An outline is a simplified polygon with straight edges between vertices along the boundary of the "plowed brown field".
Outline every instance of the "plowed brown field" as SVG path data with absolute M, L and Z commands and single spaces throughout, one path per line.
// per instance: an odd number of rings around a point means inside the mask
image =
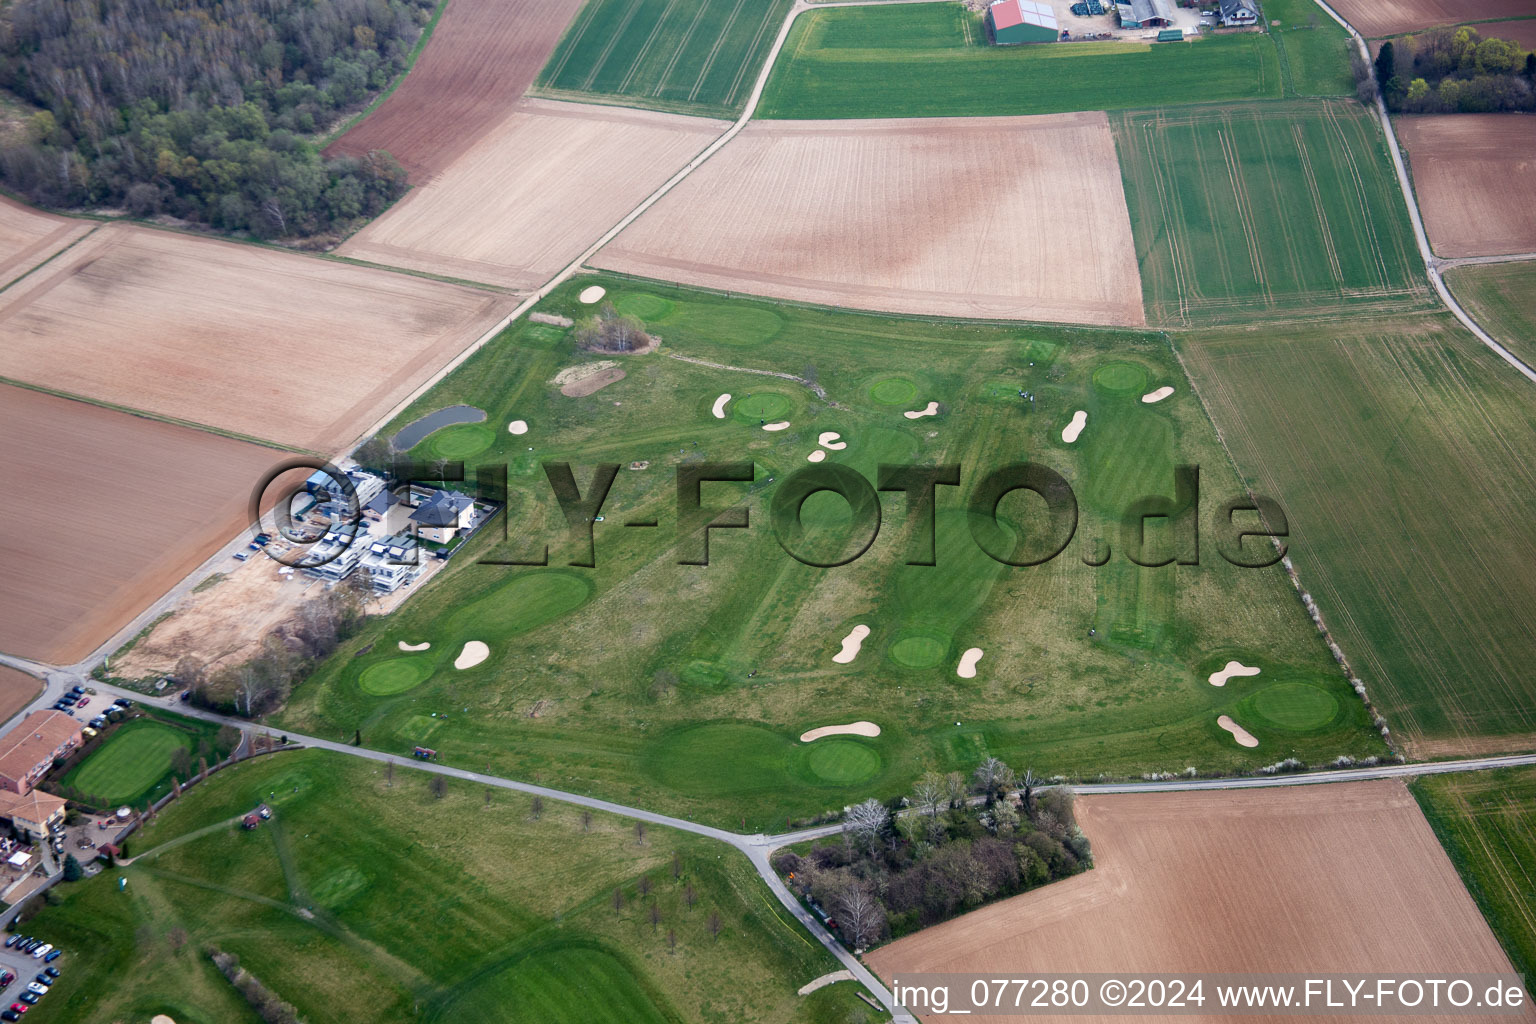
M 1517 42 L 1528 50 L 1536 50 L 1536 17 L 1519 20 L 1491 23 L 1481 23 L 1474 26 L 1483 38 L 1499 38 Z M 1528 5 L 1527 13 L 1536 13 L 1536 5 Z
M 348 241 L 338 252 L 360 259 L 519 289 L 533 289 L 566 265 L 730 126 L 727 122 L 622 108 L 527 100 L 477 145 L 430 182 L 413 190 L 397 205 Z
M 0 477 L 12 483 L 12 495 L 0 505 L 0 560 L 7 578 L 0 590 L 0 651 L 53 664 L 70 664 L 80 660 L 191 571 L 244 526 L 251 490 L 270 467 L 288 456 L 284 452 L 12 386 L 0 385 Z
M 88 233 L 96 226 L 93 222 L 66 218 L 42 212 L 0 195 L 0 286 L 10 282 L 76 239 Z
M 41 680 L 25 673 L 5 666 L 0 666 L 0 723 L 7 721 L 40 694 L 44 685 Z
M 1530 0 L 1333 0 L 1332 7 L 1366 37 L 1377 37 L 1393 35 L 1433 26 L 1505 17 L 1516 17 L 1536 13 Z
M 507 297 L 394 273 L 249 246 L 118 224 L 103 227 L 61 257 L 0 294 L 0 377 L 327 454 L 348 444 L 491 324 Z
M 592 262 L 601 267 L 664 280 L 811 302 L 903 313 L 1124 325 L 1144 324 L 1140 278 L 1114 145 L 1105 114 L 1093 112 L 1010 118 L 754 122 L 596 255 Z
M 1510 964 L 1412 797 L 1396 780 L 1275 789 L 1081 797 L 1077 805 L 1080 824 L 1094 844 L 1096 869 L 909 936 L 868 954 L 868 961 L 886 980 L 911 972 L 1104 973 L 1262 973 L 1511 972 Z M 1332 1016 L 1157 1016 L 1160 1022 L 1340 1020 Z M 1104 1016 L 1006 1016 L 989 1021 L 1113 1022 L 1124 1018 Z M 1422 1016 L 1415 1021 L 1455 1021 L 1454 1016 Z M 1536 1021 L 1536 1010 L 1504 1019 Z
M 1396 121 L 1397 133 L 1410 159 L 1415 187 L 1433 249 L 1444 257 L 1495 255 L 1536 251 L 1536 205 L 1528 201 L 1536 186 L 1536 117 L 1519 114 L 1452 114 L 1403 117 Z
M 506 117 L 509 109 L 532 83 L 583 0 L 451 0 L 411 72 L 379 107 L 331 145 L 326 155 L 359 155 L 378 148 L 389 151 L 407 171 L 413 184 L 421 184 L 453 163 L 483 135 Z

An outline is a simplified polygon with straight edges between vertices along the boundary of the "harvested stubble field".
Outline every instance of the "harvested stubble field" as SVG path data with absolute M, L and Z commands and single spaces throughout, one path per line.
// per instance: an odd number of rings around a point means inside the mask
M 1536 506 L 1536 416 L 1527 382 L 1446 314 L 1404 319 L 1189 335 L 1178 342 L 1187 366 L 1250 487 L 1281 500 L 1290 521 L 1292 561 L 1338 642 L 1408 751 L 1425 757 L 1536 747 L 1536 580 L 1536 538 L 1529 529 L 1529 511 Z
M 529 291 L 552 277 L 727 128 L 727 122 L 637 110 L 526 99 L 474 147 L 426 185 L 418 186 L 393 208 L 349 240 L 338 252 L 355 258 Z
M 7 439 L 0 457 L 0 475 L 25 490 L 0 506 L 0 549 L 9 579 L 0 594 L 0 650 L 52 664 L 71 664 L 84 657 L 210 555 L 245 524 L 250 492 L 260 477 L 286 454 L 280 451 L 16 387 L 0 385 L 0 435 Z
M 0 294 L 0 377 L 248 437 L 327 454 L 351 442 L 405 395 L 488 327 L 507 297 L 416 277 L 245 245 L 114 223 L 102 228 L 61 257 Z
M 1536 205 L 1529 201 L 1536 184 L 1536 116 L 1517 114 L 1448 114 L 1398 117 L 1394 122 L 1397 134 L 1410 160 L 1414 185 L 1434 252 L 1445 258 L 1536 252 Z
M 596 265 L 640 276 L 830 305 L 917 314 L 1122 325 L 1144 324 L 1139 277 L 1112 136 L 1105 115 L 1097 112 L 1016 118 L 755 122 L 592 258 Z
M 1165 338 L 1148 332 L 907 319 L 743 299 L 603 276 L 565 282 L 537 307 L 544 313 L 581 317 L 580 291 L 599 283 L 620 313 L 636 315 L 665 342 L 657 353 L 616 358 L 627 376 L 589 397 L 566 397 L 556 382 L 562 369 L 593 363 L 565 329 L 521 319 L 398 417 L 391 429 L 449 404 L 475 405 L 496 426 L 523 419 L 529 431 L 453 435 L 468 466 L 509 463 L 508 540 L 486 530 L 395 614 L 372 621 L 300 685 L 278 719 L 283 728 L 404 753 L 417 743 L 435 748 L 446 764 L 534 779 L 740 829 L 776 829 L 795 818 L 905 791 L 926 764 L 969 771 L 989 753 L 1048 775 L 1254 768 L 1293 756 L 1315 763 L 1385 752 L 1279 567 L 1238 570 L 1204 545 L 1199 566 L 1138 567 L 1125 558 L 1118 518 L 1135 498 L 1172 494 L 1174 465 L 1199 464 L 1207 518 L 1239 485 Z M 905 565 L 912 526 L 901 495 L 886 495 L 884 525 L 872 549 L 851 565 L 821 570 L 791 559 L 780 547 L 767 512 L 777 487 L 814 452 L 873 481 L 878 463 L 963 465 L 963 487 L 939 489 L 936 566 Z M 1076 537 L 1061 557 L 1036 568 L 1003 567 L 976 544 L 964 504 L 983 475 L 1028 452 L 1072 478 L 1081 511 Z M 678 565 L 676 469 L 685 463 L 753 461 L 755 483 L 705 485 L 705 506 L 747 505 L 751 529 L 714 532 L 708 567 Z M 583 490 L 597 462 L 620 465 L 596 533 L 595 568 L 579 569 L 540 462 L 569 460 Z M 847 505 L 827 494 L 805 503 L 811 543 L 825 551 L 847 525 Z M 882 733 L 800 743 L 807 730 L 865 720 Z M 1263 671 L 1216 688 L 1206 678 L 1232 658 Z M 1259 738 L 1258 748 L 1241 748 L 1216 722 L 1225 713 Z M 453 662 L 469 641 L 488 644 L 486 661 L 461 671 Z M 833 660 L 856 624 L 869 629 L 853 661 Z M 523 558 L 550 545 L 549 568 L 477 562 Z M 787 372 L 815 379 L 826 401 L 802 383 L 751 371 Z M 1077 411 L 1089 418 L 1075 443 L 1060 436 Z M 984 651 L 972 677 L 958 674 L 963 651 Z M 1004 502 L 1004 519 L 1032 510 L 1019 495 Z M 1082 561 L 1109 544 L 1115 557 L 1097 569 Z M 420 442 L 411 456 L 430 459 L 441 432 Z M 623 529 L 628 520 L 657 520 L 656 530 Z M 1153 405 L 1141 397 L 1166 386 L 1174 393 Z M 820 447 L 827 432 L 847 448 Z M 1153 544 L 1172 542 L 1152 523 Z M 907 418 L 932 402 L 936 415 Z
M 1536 976 L 1536 769 L 1525 768 L 1422 777 L 1409 785 L 1515 967 L 1530 983 Z
M 1081 796 L 1076 805 L 1078 822 L 1093 844 L 1094 870 L 979 910 L 874 950 L 866 959 L 885 980 L 916 972 L 1081 973 L 1200 973 L 1267 974 L 1414 972 L 1510 973 L 1510 964 L 1404 784 L 1395 780 L 1279 789 L 1167 794 Z M 1215 994 L 1207 990 L 1204 1016 L 1169 1014 L 1157 1019 L 1170 1022 L 1321 1021 L 1335 1016 L 1211 1014 Z M 1114 1022 L 1123 1016 L 992 1016 L 993 1021 Z M 1414 1019 L 1449 1023 L 1464 1017 L 1428 1014 Z M 1536 1021 L 1530 1006 L 1507 1020 Z
M 1226 34 L 1179 45 L 1153 45 L 1137 42 L 1078 42 L 1050 45 L 994 46 L 986 42 L 981 15 L 968 12 L 957 3 L 922 3 L 812 10 L 798 16 L 772 73 L 755 116 L 767 118 L 877 118 L 1024 115 L 1281 97 L 1285 84 L 1273 39 L 1265 33 Z
M 556 98 L 619 103 L 689 113 L 735 117 L 743 108 L 791 5 L 791 0 L 588 0 L 543 69 L 532 93 Z
M 1475 264 L 1455 267 L 1445 272 L 1445 280 L 1455 297 L 1480 325 L 1516 356 L 1528 364 L 1536 367 L 1536 260 L 1496 264 Z
M 90 232 L 96 225 L 89 221 L 66 218 L 42 212 L 4 196 L 0 196 L 0 287 L 5 286 L 73 241 Z
M 1329 4 L 1364 36 L 1374 38 L 1396 35 L 1438 25 L 1451 25 L 1472 21 L 1532 15 L 1531 0 L 1337 0 Z
M 1354 101 L 1315 100 L 1112 114 L 1141 272 L 1149 323 L 1173 326 L 1330 318 L 1389 310 L 1429 308 L 1435 301 L 1422 272 L 1405 207 L 1376 118 Z
M 373 112 L 327 148 L 327 155 L 360 155 L 376 149 L 388 150 L 409 174 L 412 184 L 422 185 L 451 164 L 505 118 L 508 110 L 527 90 L 580 5 L 580 0 L 451 0 L 413 68 L 395 91 Z

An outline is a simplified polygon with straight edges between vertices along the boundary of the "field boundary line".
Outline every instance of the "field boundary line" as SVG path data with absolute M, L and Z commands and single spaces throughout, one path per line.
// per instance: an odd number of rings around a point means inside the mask
M 550 68 L 542 69 L 537 82 L 552 85 L 559 78 L 572 55 L 579 46 L 582 38 L 595 19 L 589 18 L 584 19 L 574 35 L 569 36 L 569 45 L 560 57 L 559 61 Z M 565 45 L 567 39 L 563 38 L 558 46 Z M 544 73 L 547 69 L 548 75 L 546 80 Z
M 721 30 L 714 45 L 704 61 L 688 98 L 690 102 L 694 102 L 727 37 L 732 30 L 746 0 L 738 0 Z
M 667 4 L 653 29 L 643 45 L 632 61 L 630 69 L 618 87 L 617 92 L 622 95 L 627 92 L 644 59 L 660 34 L 667 19 L 675 7 L 679 0 L 668 0 Z
M 757 49 L 760 44 L 764 33 L 771 22 L 771 6 L 761 22 L 747 50 L 736 75 L 733 79 L 731 88 L 726 97 L 726 105 L 733 103 L 749 66 L 751 56 Z

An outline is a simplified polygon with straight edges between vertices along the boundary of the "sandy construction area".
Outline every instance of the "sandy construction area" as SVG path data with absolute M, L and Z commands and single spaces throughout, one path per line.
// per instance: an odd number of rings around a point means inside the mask
M 1363 35 L 1369 37 L 1387 36 L 1433 26 L 1532 14 L 1531 0 L 1338 0 L 1330 5 Z M 1484 25 L 1477 28 L 1482 34 Z
M 371 114 L 327 148 L 327 155 L 359 155 L 378 148 L 389 151 L 409 173 L 413 184 L 421 184 L 449 165 L 505 117 L 507 110 L 532 83 L 581 4 L 581 0 L 456 0 L 448 6 L 413 68 L 397 89 Z
M 1094 845 L 1096 869 L 901 939 L 868 955 L 867 960 L 886 981 L 905 972 L 1193 972 L 1230 973 L 1510 972 L 1510 964 L 1411 796 L 1398 780 L 1244 791 L 1090 796 L 1078 799 L 1077 818 Z M 1344 1018 L 1158 1015 L 1159 1022 L 1302 1021 Z M 1124 1017 L 990 1016 L 991 1021 L 1116 1022 Z M 1455 1021 L 1451 1016 L 1422 1016 L 1415 1021 Z M 1535 1012 L 1500 1019 L 1536 1021 Z
M 62 217 L 37 210 L 0 195 L 0 286 L 9 283 L 73 241 L 87 234 L 98 225 L 93 222 Z
M 0 557 L 8 576 L 0 595 L 0 650 L 54 664 L 73 664 L 110 637 L 245 526 L 251 487 L 287 453 L 183 427 L 166 424 L 11 386 L 0 386 L 0 478 L 23 482 L 12 499 L 0 504 Z
M 507 297 L 403 275 L 249 246 L 114 223 L 100 229 L 55 261 L 0 294 L 0 376 L 253 437 L 329 454 L 351 442 L 492 323 Z
M 729 126 L 721 121 L 612 107 L 527 99 L 516 106 L 480 143 L 350 239 L 338 252 L 356 258 L 517 289 L 530 289 L 541 284 L 576 257 Z
M 1094 112 L 1010 118 L 755 122 L 595 256 L 596 266 L 667 280 L 834 305 L 906 313 L 1127 325 L 1144 324 L 1139 271 L 1113 142 L 1105 114 Z
M 1527 200 L 1536 186 L 1536 117 L 1518 114 L 1452 114 L 1400 117 L 1394 123 L 1410 159 L 1415 188 L 1435 253 L 1444 257 L 1495 255 L 1536 251 L 1536 206 Z

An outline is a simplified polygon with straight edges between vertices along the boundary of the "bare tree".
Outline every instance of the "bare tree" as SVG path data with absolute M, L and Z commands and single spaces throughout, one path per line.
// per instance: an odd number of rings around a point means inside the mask
M 615 887 L 612 893 L 611 899 L 611 903 L 616 913 L 621 912 L 624 905 L 624 898 L 621 888 Z
M 672 859 L 671 869 L 674 880 L 680 878 L 682 871 L 682 861 L 680 852 L 674 851 Z
M 429 785 L 430 791 L 434 798 L 441 800 L 447 795 L 448 787 L 446 779 L 443 776 L 434 774 L 431 778 Z
M 986 798 L 989 803 L 1012 788 L 1016 782 L 1015 774 L 1009 766 L 998 758 L 989 756 L 976 769 L 973 776 L 976 789 Z
M 639 896 L 643 899 L 648 896 L 652 889 L 652 883 L 648 875 L 642 875 L 637 884 L 637 889 Z
M 544 809 L 544 804 L 542 796 L 538 795 L 534 795 L 531 802 L 530 817 L 534 820 L 540 820 Z
M 716 910 L 711 912 L 708 922 L 708 929 L 713 939 L 717 940 L 722 928 L 722 924 L 719 912 Z
M 1033 814 L 1034 808 L 1034 792 L 1039 780 L 1031 768 L 1026 768 L 1024 775 L 1018 779 L 1022 791 L 1025 814 Z
M 677 942 L 675 930 L 669 928 L 667 940 L 669 951 L 675 951 Z
M 583 832 L 589 831 L 592 821 L 592 812 L 588 809 L 583 809 L 581 813 L 581 820 Z
M 889 810 L 876 798 L 869 798 L 849 808 L 845 811 L 844 830 L 857 843 L 867 849 L 874 846 L 890 821 Z
M 948 801 L 948 790 L 945 779 L 935 771 L 929 770 L 921 776 L 914 787 L 913 804 L 926 816 L 935 817 L 944 809 Z
M 648 918 L 652 926 L 654 935 L 661 919 L 661 912 L 658 903 L 652 902 L 649 907 L 648 912 Z
M 386 760 L 386 785 L 392 787 L 395 766 L 393 760 Z
M 964 805 L 968 795 L 968 789 L 963 775 L 957 771 L 952 771 L 945 776 L 944 780 L 948 806 L 953 807 L 960 807 Z
M 643 845 L 645 841 L 646 827 L 644 822 L 636 820 L 634 828 L 637 845 Z
M 696 892 L 691 882 L 686 884 L 684 894 L 685 905 L 690 909 L 695 905 L 697 898 Z
M 850 940 L 856 949 L 862 948 L 878 936 L 884 921 L 884 912 L 878 900 L 860 884 L 852 883 L 845 887 L 835 899 L 833 907 L 844 933 Z

